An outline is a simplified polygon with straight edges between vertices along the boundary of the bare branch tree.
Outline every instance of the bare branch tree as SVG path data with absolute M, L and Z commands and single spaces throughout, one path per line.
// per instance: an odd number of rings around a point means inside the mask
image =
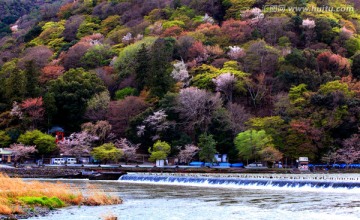
M 183 119 L 185 127 L 189 132 L 193 132 L 197 128 L 203 131 L 207 131 L 208 126 L 211 122 L 214 112 L 222 107 L 222 101 L 219 93 L 214 95 L 211 93 L 194 87 L 190 87 L 181 90 L 179 95 L 177 99 L 177 105 L 175 109 L 180 115 L 181 119 Z

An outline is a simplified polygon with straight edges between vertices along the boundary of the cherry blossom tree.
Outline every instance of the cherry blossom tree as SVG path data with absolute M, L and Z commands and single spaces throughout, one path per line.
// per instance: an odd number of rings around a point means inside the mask
M 20 143 L 20 144 L 15 143 L 15 144 L 10 145 L 10 150 L 13 154 L 14 156 L 15 166 L 17 162 L 22 163 L 24 159 L 29 157 L 30 154 L 37 152 L 36 147 L 37 146 L 27 146 L 23 144 Z
M 101 121 L 97 121 L 96 123 L 92 123 L 90 122 L 82 124 L 81 129 L 82 127 L 82 131 L 84 131 L 96 137 L 98 137 L 98 141 L 102 144 L 114 138 L 115 136 L 112 132 L 111 134 L 112 127 L 110 123 L 107 121 L 103 120 Z
M 245 56 L 245 51 L 241 48 L 237 46 L 229 46 L 229 50 L 227 54 L 230 58 L 231 59 L 236 60 Z
M 338 160 L 336 161 L 344 162 L 348 165 L 360 159 L 360 135 L 358 134 L 354 134 L 349 138 L 344 140 L 343 143 L 343 148 L 338 149 L 335 153 L 335 158 Z
M 18 119 L 23 119 L 23 113 L 21 108 L 19 104 L 15 101 L 14 100 L 12 108 L 10 112 L 10 115 L 13 117 L 20 118 Z
M 152 140 L 159 140 L 160 138 L 161 133 L 162 133 L 168 129 L 173 125 L 173 123 L 167 120 L 167 115 L 163 109 L 160 109 L 147 117 L 143 122 L 143 124 L 137 127 L 138 131 L 137 132 L 138 136 L 143 136 L 147 130 L 148 131 L 149 131 L 155 135 L 152 135 Z
M 134 160 L 137 158 L 137 151 L 140 145 L 141 144 L 134 144 L 130 142 L 130 141 L 125 138 L 121 138 L 121 139 L 116 141 L 115 144 L 116 147 L 122 150 L 123 154 L 123 158 L 124 158 L 126 165 L 129 161 Z
M 200 149 L 196 146 L 192 144 L 187 144 L 189 145 L 185 145 L 184 149 L 180 150 L 179 154 L 178 155 L 179 159 L 184 162 L 187 163 L 198 153 Z
M 66 138 L 62 141 L 58 142 L 57 145 L 59 149 L 61 154 L 65 155 L 74 156 L 79 159 L 82 156 L 89 156 L 94 142 L 99 140 L 99 137 L 96 136 L 88 133 L 88 132 L 83 131 L 81 132 L 71 134 L 68 138 Z

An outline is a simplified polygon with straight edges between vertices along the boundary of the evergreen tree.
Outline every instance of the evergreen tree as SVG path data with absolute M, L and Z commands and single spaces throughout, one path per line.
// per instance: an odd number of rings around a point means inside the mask
M 26 78 L 24 72 L 19 69 L 20 68 L 15 68 L 10 75 L 6 80 L 6 86 L 5 95 L 8 100 L 9 100 L 11 104 L 13 101 L 21 101 L 24 97 L 26 93 Z
M 200 147 L 199 155 L 200 159 L 200 160 L 204 160 L 206 162 L 213 162 L 215 154 L 217 153 L 216 149 L 216 145 L 217 143 L 214 139 L 212 135 L 208 135 L 205 133 L 201 135 L 200 134 L 198 146 Z
M 147 85 L 150 89 L 150 94 L 154 97 L 162 97 L 169 91 L 172 86 L 174 82 L 171 76 L 172 67 L 170 63 L 172 58 L 174 48 L 172 40 L 174 39 L 170 38 L 166 39 L 158 38 L 153 45 L 150 52 L 150 70 L 149 79 Z
M 40 74 L 38 70 L 37 70 L 33 60 L 26 62 L 25 66 L 25 70 L 24 72 L 26 79 L 26 96 L 29 97 L 38 97 L 40 93 L 38 78 Z
M 141 44 L 141 49 L 137 52 L 136 57 L 136 61 L 137 65 L 135 70 L 136 72 L 136 77 L 137 87 L 138 91 L 141 91 L 144 87 L 146 83 L 146 79 L 149 73 L 149 56 L 148 51 L 145 44 Z

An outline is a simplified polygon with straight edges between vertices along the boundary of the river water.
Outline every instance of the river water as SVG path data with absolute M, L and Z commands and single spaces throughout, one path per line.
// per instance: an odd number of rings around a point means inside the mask
M 95 185 L 99 188 L 110 194 L 119 196 L 124 200 L 123 204 L 119 205 L 92 207 L 70 207 L 54 211 L 49 216 L 32 218 L 29 219 L 79 220 L 83 219 L 90 220 L 100 219 L 110 215 L 122 220 L 188 220 L 233 220 L 255 220 L 259 219 L 274 220 L 279 219 L 304 220 L 328 220 L 337 219 L 345 220 L 360 219 L 360 188 L 319 188 L 307 186 L 299 187 L 280 187 L 269 185 L 239 185 L 223 184 L 213 185 L 205 183 L 188 183 L 140 181 L 99 181 L 77 180 L 62 180 L 63 182 L 70 183 L 80 189 L 85 188 L 89 184 Z

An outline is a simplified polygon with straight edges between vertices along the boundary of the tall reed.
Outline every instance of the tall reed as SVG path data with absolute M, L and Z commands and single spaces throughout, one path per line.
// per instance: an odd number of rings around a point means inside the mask
M 8 215 L 22 212 L 21 207 L 25 207 L 28 205 L 20 198 L 27 197 L 46 197 L 51 198 L 55 197 L 64 202 L 66 206 L 75 205 L 100 205 L 121 204 L 122 200 L 118 197 L 110 196 L 92 186 L 88 190 L 86 198 L 82 192 L 69 184 L 59 182 L 55 183 L 32 181 L 24 181 L 18 178 L 10 178 L 6 175 L 0 173 L 0 214 Z

